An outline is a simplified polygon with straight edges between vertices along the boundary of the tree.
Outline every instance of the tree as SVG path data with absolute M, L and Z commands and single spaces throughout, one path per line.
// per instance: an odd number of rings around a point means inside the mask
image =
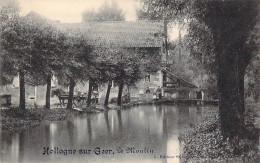
M 2 40 L 3 52 L 1 57 L 4 62 L 3 63 L 6 67 L 3 69 L 8 71 L 7 73 L 17 74 L 17 72 L 19 73 L 20 87 L 20 108 L 25 108 L 25 82 L 35 85 L 39 85 L 46 84 L 42 81 L 46 81 L 47 85 L 46 100 L 46 107 L 50 109 L 50 98 L 51 78 L 54 70 L 62 64 L 58 62 L 57 63 L 59 56 L 56 55 L 61 53 L 60 52 L 61 47 L 64 36 L 59 35 L 56 29 L 52 26 L 50 21 L 45 20 L 35 13 L 32 12 L 25 17 L 21 18 L 16 14 L 14 9 L 8 10 L 8 6 L 2 10 L 1 18 L 6 20 L 1 27 Z M 5 12 L 7 11 L 11 11 L 11 14 Z M 7 79 L 8 75 L 5 75 L 5 79 Z M 15 4 L 10 6 L 15 7 Z
M 113 68 L 108 66 L 111 66 L 114 64 L 108 59 L 105 62 L 104 60 L 107 56 L 104 57 L 105 54 L 109 54 L 108 55 L 112 54 L 109 48 L 106 47 L 106 45 L 103 45 L 103 48 L 96 48 L 94 53 L 99 60 L 99 61 L 95 60 L 95 65 L 90 67 L 89 75 L 89 85 L 87 101 L 87 105 L 88 107 L 91 103 L 92 89 L 94 87 L 94 83 L 98 84 L 102 84 L 103 83 L 108 82 L 108 88 L 106 96 L 104 105 L 107 106 L 111 87 L 112 85 L 112 79 L 111 75 L 114 74 L 111 72 Z M 117 1 L 113 1 L 109 4 L 106 0 L 105 2 L 97 11 L 97 12 L 93 10 L 85 10 L 82 15 L 82 18 L 83 22 L 96 21 L 96 22 L 113 21 L 124 21 L 125 19 L 125 14 L 122 9 L 119 8 L 117 3 L 115 2 Z M 104 49 L 108 50 L 110 52 L 105 52 Z M 100 55 L 101 54 L 104 56 L 100 57 Z M 101 53 L 99 54 L 97 56 L 97 53 Z M 99 66 L 96 65 L 101 65 Z
M 19 17 L 19 5 L 15 2 L 17 1 L 13 1 L 9 0 L 11 1 L 3 1 L 1 5 L 2 5 L 0 9 L 0 56 L 1 54 L 0 60 L 1 72 L 0 70 L 1 76 L 0 81 L 0 85 L 10 84 L 15 76 L 17 75 L 17 73 L 14 67 L 11 62 L 11 60 L 7 57 L 5 56 L 8 56 L 8 52 L 6 49 L 6 47 L 3 47 L 5 41 L 4 38 L 4 33 L 6 33 L 8 29 L 9 30 L 13 30 L 9 27 L 12 25 L 14 25 L 14 22 L 18 21 Z M 14 21 L 13 22 L 13 23 L 10 22 Z
M 99 82 L 100 84 L 107 83 L 108 85 L 105 99 L 104 106 L 106 106 L 108 105 L 110 92 L 112 86 L 112 82 L 114 79 L 116 75 L 115 73 L 117 68 L 116 63 L 113 59 L 117 56 L 115 55 L 119 55 L 117 49 L 111 48 L 105 45 L 102 46 L 104 47 L 96 47 L 93 52 L 95 56 L 95 64 L 98 71 L 99 77 L 100 77 Z
M 114 60 L 115 60 L 116 64 L 116 75 L 114 79 L 115 83 L 119 86 L 119 90 L 118 94 L 117 103 L 119 105 L 121 105 L 122 101 L 121 102 L 122 98 L 123 89 L 125 85 L 130 86 L 134 86 L 139 80 L 144 78 L 147 74 L 151 74 L 156 73 L 159 69 L 161 65 L 160 63 L 161 59 L 156 50 L 155 49 L 139 48 L 119 48 L 118 50 L 118 54 Z
M 124 21 L 125 19 L 125 14 L 122 9 L 119 8 L 117 3 L 114 0 L 110 3 L 107 2 L 109 1 L 105 1 L 105 2 L 97 11 L 91 10 L 85 10 L 82 15 L 82 18 L 83 22 L 96 21 Z
M 99 67 L 98 69 L 98 66 L 94 60 L 89 64 L 89 65 L 87 74 L 89 83 L 88 95 L 87 100 L 87 106 L 90 106 L 91 104 L 92 98 L 91 100 L 92 96 L 92 92 L 94 91 L 94 88 L 97 88 L 99 84 L 103 83 L 102 78 L 103 78 L 102 74 L 102 70 L 101 72 Z
M 39 15 L 33 12 L 32 12 L 25 16 L 24 21 L 26 21 L 27 27 L 27 32 L 30 33 L 29 37 L 31 52 L 30 65 L 32 67 L 28 73 L 30 77 L 30 83 L 34 85 L 39 85 L 46 84 L 46 101 L 45 105 L 47 109 L 50 109 L 50 104 L 51 82 L 52 76 L 59 72 L 62 67 L 63 62 L 60 58 L 62 53 L 64 49 L 65 35 L 54 26 L 55 23 L 43 18 Z M 39 82 L 39 79 L 43 81 L 45 82 Z
M 167 21 L 176 19 L 177 17 L 179 18 L 180 14 L 183 10 L 187 2 L 186 0 L 177 0 L 173 1 L 169 0 L 139 0 L 141 3 L 141 7 L 140 7 L 136 9 L 137 13 L 137 16 L 139 20 L 153 20 L 160 21 L 164 19 L 167 19 Z
M 116 69 L 116 76 L 114 79 L 115 82 L 119 87 L 117 102 L 118 105 L 120 106 L 122 103 L 122 96 L 124 85 L 132 85 L 136 83 L 136 81 L 137 81 L 143 77 L 142 75 L 141 64 L 141 57 L 136 51 L 131 49 L 127 49 L 119 48 L 119 55 L 117 55 L 115 59 L 117 68 Z
M 112 45 L 112 46 L 103 44 L 103 46 L 99 47 L 94 50 L 96 68 L 99 72 L 100 76 L 99 83 L 108 83 L 108 86 L 104 105 L 107 106 L 108 102 L 110 91 L 112 84 L 112 80 L 119 88 L 117 102 L 118 105 L 121 105 L 122 101 L 122 97 L 123 91 L 125 85 L 132 86 L 136 84 L 139 80 L 144 78 L 147 75 L 156 73 L 160 69 L 161 65 L 161 58 L 158 54 L 159 49 L 149 48 L 129 48 L 117 46 Z
M 104 105 L 107 106 L 111 87 L 112 86 L 112 82 L 113 80 L 115 84 L 119 86 L 118 97 L 117 99 L 118 105 L 121 105 L 122 102 L 121 102 L 124 85 L 131 85 L 135 83 L 135 82 L 143 77 L 141 69 L 142 69 L 141 62 L 142 59 L 140 54 L 135 50 L 130 48 L 126 48 L 118 46 L 112 46 L 103 44 L 103 46 L 101 47 L 97 47 L 94 51 L 97 74 L 96 72 L 97 76 L 99 77 L 94 80 L 101 84 L 104 83 L 108 83 L 108 87 L 106 95 L 106 97 Z
M 22 19 L 20 19 L 19 14 L 19 6 L 16 1 L 9 0 L 2 6 L 0 15 L 1 23 L 1 61 L 3 65 L 10 65 L 2 69 L 1 76 L 1 80 L 4 79 L 10 80 L 13 75 L 19 74 L 20 92 L 20 97 L 19 106 L 21 109 L 25 109 L 25 85 L 24 76 L 26 71 L 30 69 L 30 63 L 29 65 L 30 57 L 30 50 L 24 48 L 29 47 L 28 42 L 24 41 L 24 40 L 28 39 L 27 34 L 29 33 L 24 33 L 24 29 L 26 29 L 26 26 Z
M 114 68 L 114 64 L 110 59 L 112 58 L 106 58 L 109 56 L 113 56 L 113 50 L 107 47 L 108 46 L 104 44 L 102 48 L 98 47 L 95 49 L 94 53 L 97 58 L 95 61 L 96 64 L 90 68 L 89 75 L 90 75 L 89 80 L 89 85 L 87 102 L 87 106 L 89 106 L 91 102 L 92 90 L 94 83 L 99 84 L 105 83 L 108 82 L 108 89 L 107 91 L 104 105 L 107 106 L 111 87 L 112 85 L 112 79 Z M 82 16 L 83 22 L 96 21 L 96 22 L 113 21 L 121 21 L 125 20 L 125 14 L 122 9 L 119 8 L 117 3 L 115 2 L 117 1 L 113 1 L 109 4 L 106 0 L 105 2 L 96 12 L 93 10 L 87 10 L 83 12 Z M 108 50 L 106 51 L 103 50 Z
M 177 0 L 173 1 L 169 0 L 140 0 L 141 4 L 142 7 L 136 9 L 137 16 L 139 20 L 146 20 L 159 21 L 163 21 L 163 33 L 160 34 L 164 37 L 164 49 L 166 56 L 166 61 L 168 60 L 169 40 L 168 30 L 170 22 L 175 22 L 176 20 L 180 21 L 182 19 L 181 14 L 186 3 L 186 0 Z
M 219 98 L 219 112 L 221 121 L 221 125 L 223 136 L 233 138 L 243 131 L 243 114 L 245 110 L 244 97 L 244 77 L 246 68 L 250 62 L 250 60 L 255 53 L 257 46 L 255 42 L 255 35 L 253 31 L 256 24 L 258 7 L 257 1 L 253 0 L 228 1 L 212 0 L 203 0 L 187 1 L 183 0 L 180 6 L 185 5 L 187 6 L 181 9 L 187 12 L 180 12 L 189 14 L 185 15 L 179 14 L 189 22 L 189 34 L 192 38 L 193 50 L 198 58 L 207 65 L 205 67 L 215 73 L 217 77 L 217 83 Z M 175 1 L 169 2 L 167 0 L 159 2 L 154 0 L 147 1 L 151 7 L 146 9 L 153 15 L 160 11 L 160 7 L 167 6 L 179 9 L 176 4 Z M 175 13 L 165 11 L 171 16 Z M 161 18 L 162 14 L 153 18 Z
M 234 137 L 239 135 L 243 130 L 243 117 L 245 109 L 244 100 L 244 79 L 245 71 L 249 63 L 257 48 L 254 37 L 253 30 L 256 24 L 257 10 L 258 12 L 257 2 L 253 0 L 235 1 L 198 0 L 191 2 L 190 13 L 191 13 L 190 24 L 190 31 L 193 36 L 194 40 L 201 40 L 199 48 L 204 47 L 203 50 L 206 51 L 205 55 L 212 57 L 215 62 L 212 62 L 216 65 L 217 83 L 219 98 L 219 113 L 221 122 L 221 126 L 224 137 L 234 138 Z M 206 39 L 202 40 L 202 37 L 208 37 Z M 203 36 L 200 33 L 204 30 Z M 209 47 L 213 47 L 211 51 Z
M 67 81 L 67 82 L 69 86 L 69 96 L 68 100 L 67 109 L 72 109 L 73 103 L 74 88 L 77 82 L 89 80 L 90 78 L 90 66 L 93 62 L 90 54 L 91 54 L 92 47 L 89 44 L 89 40 L 81 33 L 75 33 L 72 35 L 67 35 L 67 38 L 65 42 L 65 46 L 63 50 L 62 57 L 63 55 L 62 62 L 63 60 L 62 69 L 57 75 L 58 75 L 58 79 Z
M 195 39 L 189 35 L 187 35 L 173 43 L 174 47 L 170 51 L 171 54 L 168 59 L 176 61 L 170 66 L 170 71 L 182 78 L 192 82 L 196 85 L 206 93 L 206 98 L 217 99 L 217 89 L 216 74 L 214 58 L 212 55 L 207 55 L 213 48 L 209 44 L 206 46 L 201 45 L 202 40 Z M 202 36 L 203 30 L 195 33 L 201 35 L 208 43 L 212 42 L 203 34 Z

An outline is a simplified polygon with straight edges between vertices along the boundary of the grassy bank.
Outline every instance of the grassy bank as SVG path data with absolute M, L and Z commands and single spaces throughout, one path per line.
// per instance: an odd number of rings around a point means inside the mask
M 10 131 L 24 128 L 36 125 L 41 123 L 42 122 L 60 121 L 63 120 L 70 119 L 76 116 L 86 116 L 89 114 L 95 112 L 93 111 L 84 112 L 80 112 L 73 110 L 63 109 L 59 108 L 53 109 L 46 109 L 42 107 L 38 108 L 30 108 L 23 110 L 17 107 L 13 107 L 13 108 L 1 110 L 1 117 L 0 115 L 1 121 L 1 128 L 2 132 L 6 132 Z
M 253 163 L 258 161 L 260 157 L 258 151 L 259 143 L 257 139 L 245 138 L 241 139 L 235 138 L 234 140 L 224 139 L 221 133 L 219 119 L 217 111 L 213 112 L 209 115 L 208 114 L 203 116 L 200 124 L 198 124 L 193 128 L 187 131 L 184 135 L 180 136 L 181 146 L 181 153 L 184 162 L 232 162 L 236 163 L 239 162 L 248 162 Z M 259 119 L 259 113 L 257 116 L 257 105 L 251 105 L 247 107 L 245 121 L 245 125 L 248 132 L 244 133 L 251 137 L 258 134 L 257 128 L 259 121 L 255 121 Z

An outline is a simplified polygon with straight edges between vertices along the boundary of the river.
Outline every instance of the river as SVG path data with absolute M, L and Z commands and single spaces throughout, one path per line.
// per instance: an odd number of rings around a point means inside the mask
M 112 110 L 107 112 L 94 114 L 87 117 L 78 117 L 74 119 L 35 126 L 24 130 L 1 135 L 1 162 L 5 163 L 9 162 L 13 163 L 18 162 L 56 162 L 64 163 L 68 162 L 101 163 L 117 162 L 132 163 L 141 163 L 179 162 L 180 148 L 180 143 L 178 138 L 184 131 L 200 121 L 201 115 L 217 108 L 210 106 L 192 106 L 182 105 L 165 104 L 161 105 L 142 105 L 123 110 Z

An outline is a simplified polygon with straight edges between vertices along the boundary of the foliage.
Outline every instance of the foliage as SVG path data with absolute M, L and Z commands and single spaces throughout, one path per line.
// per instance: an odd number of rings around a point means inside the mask
M 1 56 L 2 58 L 6 58 L 7 61 L 14 66 L 13 68 L 17 71 L 21 69 L 25 70 L 23 71 L 28 71 L 30 68 L 30 59 L 31 49 L 29 43 L 31 41 L 27 40 L 30 38 L 28 36 L 29 34 L 23 31 L 27 28 L 26 27 L 25 23 L 20 19 L 13 20 L 15 21 L 10 20 L 3 28 L 2 33 L 1 31 L 2 40 L 1 40 L 3 51 L 5 52 L 1 54 L 6 54 L 5 56 Z
M 142 78 L 149 73 L 156 73 L 160 66 L 160 58 L 155 52 L 149 51 L 145 49 L 140 49 L 128 48 L 109 46 L 104 45 L 101 47 L 96 47 L 93 52 L 93 54 L 95 57 L 95 64 L 98 71 L 99 71 L 100 77 L 96 82 L 106 82 L 110 80 L 114 80 L 118 83 L 123 82 L 126 84 L 131 85 L 135 84 L 138 80 Z
M 4 46 L 6 42 L 4 39 L 6 36 L 6 34 L 10 36 L 14 34 L 16 34 L 14 30 L 14 25 L 15 27 L 18 23 L 19 19 L 19 7 L 18 3 L 14 0 L 10 0 L 2 2 L 2 6 L 0 6 L 0 60 L 1 72 L 0 84 L 2 85 L 11 83 L 13 78 L 17 73 L 11 62 L 7 56 L 8 50 L 6 50 L 5 46 Z M 16 37 L 11 37 L 9 38 L 13 39 Z
M 259 159 L 259 155 L 257 153 L 258 148 L 258 144 L 256 139 L 246 139 L 248 138 L 239 139 L 237 138 L 232 140 L 230 139 L 224 139 L 220 127 L 220 121 L 217 112 L 213 112 L 206 115 L 202 118 L 202 123 L 197 124 L 195 127 L 188 131 L 185 135 L 181 136 L 182 150 L 181 154 L 185 161 L 186 162 L 190 162 L 194 161 L 205 162 L 211 161 L 216 162 L 254 162 Z M 255 116 L 253 111 L 249 108 L 248 108 L 245 119 L 246 123 L 246 127 L 249 131 L 246 136 L 252 134 L 256 136 L 254 131 L 256 130 L 254 123 Z
M 94 62 L 98 71 L 97 74 L 99 74 L 95 77 L 97 82 L 100 83 L 106 83 L 109 81 L 114 79 L 116 75 L 115 72 L 116 74 L 117 65 L 116 67 L 117 62 L 113 59 L 118 55 L 120 54 L 119 49 L 109 48 L 108 46 L 104 45 L 102 46 L 104 47 L 95 47 L 92 54 L 95 56 Z
M 175 41 L 168 44 L 174 45 L 170 47 L 169 52 L 168 60 L 170 60 L 174 61 L 169 67 L 171 72 L 176 75 L 184 79 L 193 83 L 201 89 L 202 89 L 207 93 L 206 98 L 210 98 L 217 99 L 217 88 L 216 77 L 212 72 L 205 68 L 205 66 L 198 57 L 194 55 L 195 54 L 191 52 L 189 45 L 188 46 L 190 39 L 186 36 L 185 36 L 180 40 Z
M 69 96 L 68 100 L 67 109 L 72 109 L 73 98 L 74 88 L 77 82 L 85 81 L 90 80 L 94 75 L 95 77 L 95 68 L 89 64 L 93 63 L 89 60 L 91 60 L 91 56 L 90 54 L 91 48 L 89 45 L 88 39 L 83 35 L 80 33 L 76 34 L 78 35 L 68 35 L 62 52 L 62 70 L 57 73 L 57 77 L 60 83 L 62 81 L 64 86 L 65 85 L 69 85 Z
M 204 25 L 195 20 L 194 20 L 189 23 L 189 32 L 186 38 L 185 45 L 189 50 L 190 52 L 194 57 L 194 59 L 198 61 L 205 70 L 212 74 L 216 74 L 217 69 L 216 60 L 216 55 L 214 51 L 213 39 L 208 28 Z
M 113 70 L 114 74 L 113 78 L 117 84 L 122 82 L 130 85 L 136 82 L 140 77 L 142 73 L 141 72 L 140 66 L 141 64 L 140 59 L 140 55 L 137 54 L 134 50 L 121 48 L 115 48 L 117 47 L 110 49 L 114 52 L 110 53 L 109 52 L 110 56 L 106 56 L 108 63 L 110 62 L 111 65 L 111 62 L 114 66 Z M 108 50 L 107 48 L 106 51 Z
M 20 9 L 20 7 L 17 1 L 15 0 L 6 0 L 0 3 L 0 19 L 1 25 L 5 24 L 6 22 L 6 20 L 13 19 L 19 17 L 19 14 L 18 16 Z
M 30 69 L 27 76 L 29 76 L 26 81 L 32 84 L 37 85 L 46 83 L 46 78 L 53 75 L 62 69 L 63 62 L 61 59 L 61 55 L 64 49 L 65 35 L 57 29 L 54 25 L 54 23 L 43 18 L 35 13 L 31 12 L 31 13 L 27 15 L 24 19 L 26 27 L 24 33 L 28 33 L 29 49 L 31 53 L 30 56 Z
M 141 62 L 142 70 L 143 71 L 142 75 L 153 74 L 157 73 L 157 72 L 161 67 L 161 57 L 162 56 L 158 55 L 159 51 L 159 49 L 153 48 L 137 48 L 136 51 L 141 58 Z
M 139 20 L 162 20 L 165 18 L 168 20 L 173 20 L 177 18 L 183 10 L 187 1 L 185 0 L 177 0 L 173 1 L 169 0 L 140 0 L 141 4 L 141 7 L 136 9 L 137 11 L 137 16 Z
M 257 5 L 254 0 L 243 1 L 245 2 L 240 1 L 240 6 L 233 1 L 225 2 L 211 0 L 209 1 L 201 1 L 192 1 L 190 5 L 191 5 L 189 15 L 187 16 L 189 20 L 189 35 L 192 40 L 190 41 L 191 45 L 192 54 L 196 55 L 205 65 L 210 65 L 208 69 L 212 69 L 216 71 L 216 60 L 219 50 L 224 50 L 224 48 L 236 48 L 239 54 L 243 51 L 248 51 L 241 54 L 242 55 L 248 55 L 248 57 L 242 56 L 240 61 L 245 64 L 248 64 L 257 47 L 255 43 L 255 38 L 254 29 L 256 22 L 256 10 Z M 226 14 L 232 14 L 227 18 L 231 21 L 223 20 L 222 17 Z M 246 14 L 240 10 L 248 11 L 250 7 L 250 13 Z M 241 20 L 245 20 L 245 24 L 241 24 Z M 240 19 L 237 18 L 235 14 L 239 14 Z M 241 40 L 236 42 L 232 40 Z M 236 47 L 244 48 L 245 49 L 240 49 Z
M 81 34 L 74 35 L 72 36 L 67 34 L 66 33 L 64 42 L 58 61 L 62 62 L 61 63 L 61 68 L 54 74 L 58 77 L 59 84 L 63 85 L 68 86 L 70 77 L 71 78 L 73 78 L 76 83 L 88 80 L 91 74 L 91 70 L 90 66 L 92 58 L 91 53 L 92 48 L 89 44 L 89 42 L 88 38 L 86 38 Z
M 168 43 L 169 39 L 168 28 L 170 27 L 171 23 L 174 23 L 183 21 L 183 13 L 187 0 L 177 0 L 173 1 L 169 0 L 139 0 L 141 5 L 142 6 L 136 9 L 137 16 L 139 20 L 164 21 L 163 22 L 162 27 L 162 31 L 156 34 L 156 35 L 160 37 L 164 37 L 164 41 L 163 44 L 164 48 L 163 49 L 166 55 L 168 56 L 169 45 Z M 168 59 L 167 62 L 169 62 Z
M 83 22 L 96 21 L 121 21 L 125 20 L 125 14 L 122 9 L 119 8 L 117 3 L 114 0 L 110 3 L 107 2 L 109 1 L 105 1 L 105 2 L 97 11 L 91 10 L 85 10 L 82 15 L 82 18 Z
M 213 36 L 212 30 L 216 30 L 217 26 L 212 26 L 217 20 L 213 18 L 206 18 L 207 14 L 208 14 L 215 9 L 209 8 L 207 10 L 207 3 L 211 4 L 211 7 L 213 7 L 214 3 L 218 1 L 208 1 L 205 3 L 200 1 L 190 3 L 190 15 L 187 15 L 187 22 L 189 29 L 188 36 L 185 43 L 188 48 L 189 48 L 190 52 L 194 57 L 197 60 L 202 64 L 202 68 L 208 73 L 211 79 L 218 77 L 217 76 L 217 72 L 218 68 L 216 48 L 220 46 L 215 41 L 217 40 Z M 258 28 L 252 29 L 254 23 L 252 23 L 250 27 L 251 31 L 245 45 L 245 48 L 247 45 L 248 52 L 243 55 L 248 54 L 247 61 L 241 58 L 241 64 L 246 66 L 248 63 L 251 57 L 256 55 L 257 45 L 260 45 L 257 42 L 257 37 L 256 32 Z M 256 61 L 257 60 L 255 56 L 255 61 L 251 65 L 247 72 L 247 76 L 251 76 L 253 72 L 252 69 L 257 69 Z M 218 42 L 220 43 L 226 39 L 224 38 Z M 223 30 L 219 29 L 221 31 L 225 31 L 223 26 Z M 212 25 L 206 23 L 210 23 L 211 20 Z M 227 33 L 226 36 L 231 37 Z M 230 22 L 226 21 L 225 22 L 230 24 Z M 224 8 L 222 5 L 222 11 Z M 239 36 L 242 34 L 236 34 Z M 241 57 L 244 58 L 246 57 Z M 251 69 L 251 73 L 250 72 Z

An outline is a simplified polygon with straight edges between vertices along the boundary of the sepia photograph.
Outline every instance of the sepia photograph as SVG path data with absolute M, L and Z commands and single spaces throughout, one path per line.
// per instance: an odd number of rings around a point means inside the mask
M 0 152 L 0 163 L 173 163 L 258 163 L 260 159 L 260 47 L 260 0 L 0 0 Z

